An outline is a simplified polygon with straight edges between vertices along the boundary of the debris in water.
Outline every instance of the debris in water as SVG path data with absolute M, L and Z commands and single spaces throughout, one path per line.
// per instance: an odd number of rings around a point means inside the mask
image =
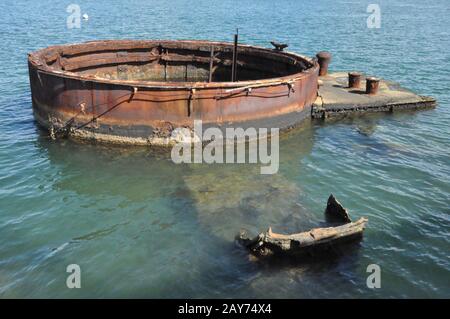
M 274 233 L 270 227 L 267 231 L 258 235 L 254 238 L 249 238 L 243 231 L 237 238 L 238 242 L 248 249 L 253 254 L 257 256 L 264 257 L 276 255 L 298 255 L 330 247 L 331 246 L 358 239 L 362 237 L 368 219 L 363 217 L 355 222 L 351 221 L 347 211 L 335 198 L 333 195 L 330 195 L 325 213 L 329 216 L 331 216 L 336 220 L 344 221 L 344 224 L 335 227 L 319 228 L 315 228 L 305 232 L 286 235 Z
M 328 199 L 325 214 L 330 220 L 339 220 L 344 222 L 347 223 L 351 222 L 351 220 L 347 211 L 335 197 L 331 194 Z

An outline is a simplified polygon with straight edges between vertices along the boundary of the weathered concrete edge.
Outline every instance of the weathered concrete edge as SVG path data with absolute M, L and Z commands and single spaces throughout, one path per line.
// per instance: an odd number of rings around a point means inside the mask
M 426 96 L 420 96 L 423 100 L 415 102 L 397 103 L 389 103 L 375 106 L 363 105 L 359 105 L 352 107 L 341 107 L 343 108 L 336 107 L 332 109 L 313 105 L 311 115 L 313 119 L 323 119 L 330 118 L 343 117 L 351 115 L 361 115 L 367 113 L 388 112 L 392 112 L 404 110 L 421 110 L 430 109 L 436 107 L 437 103 L 436 99 L 432 97 Z

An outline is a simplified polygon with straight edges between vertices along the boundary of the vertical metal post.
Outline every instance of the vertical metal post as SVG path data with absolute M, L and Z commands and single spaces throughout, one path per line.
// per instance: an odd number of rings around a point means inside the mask
M 167 61 L 165 61 L 164 64 L 164 81 L 167 81 Z
M 211 49 L 210 57 L 209 72 L 209 78 L 208 82 L 212 82 L 213 69 L 214 51 L 214 46 L 212 46 Z
M 330 53 L 326 51 L 321 51 L 316 54 L 320 68 L 319 71 L 319 76 L 326 76 L 328 72 L 328 67 L 331 60 L 331 53 Z
M 349 72 L 348 74 L 348 78 L 349 88 L 358 88 L 360 87 L 361 77 L 361 73 L 355 72 Z
M 238 30 L 237 28 L 237 32 L 234 36 L 234 46 L 233 51 L 232 70 L 232 77 L 231 81 L 234 82 L 236 81 L 237 77 L 237 55 L 238 37 Z
M 366 80 L 366 93 L 372 95 L 373 95 L 377 94 L 379 87 L 380 79 L 375 77 L 367 77 Z

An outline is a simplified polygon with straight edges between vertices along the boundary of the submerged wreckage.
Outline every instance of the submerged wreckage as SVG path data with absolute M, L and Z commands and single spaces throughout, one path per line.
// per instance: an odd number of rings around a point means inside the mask
M 416 108 L 431 107 L 435 105 L 434 99 L 417 95 L 390 83 L 354 72 L 347 74 L 328 74 L 328 65 L 332 56 L 327 52 L 320 52 L 315 59 L 283 51 L 288 45 L 272 42 L 274 49 L 238 44 L 236 35 L 234 43 L 202 41 L 161 41 L 121 40 L 99 41 L 49 47 L 29 54 L 28 61 L 33 110 L 36 120 L 50 132 L 51 136 L 68 136 L 116 143 L 168 145 L 178 141 L 172 134 L 175 128 L 192 128 L 194 120 L 202 120 L 204 127 L 213 126 L 222 129 L 229 127 L 240 128 L 253 127 L 288 129 L 308 118 L 324 118 L 338 114 L 373 111 L 391 111 L 401 108 Z
M 333 195 L 330 195 L 325 213 L 329 221 L 342 223 L 342 225 L 324 228 L 317 228 L 304 232 L 286 235 L 274 233 L 271 228 L 251 239 L 243 232 L 237 237 L 237 241 L 249 250 L 254 255 L 260 257 L 265 257 L 279 255 L 287 255 L 294 256 L 303 255 L 315 251 L 328 249 L 337 245 L 362 238 L 363 233 L 368 219 L 363 217 L 354 222 L 352 222 L 346 209 L 337 201 Z

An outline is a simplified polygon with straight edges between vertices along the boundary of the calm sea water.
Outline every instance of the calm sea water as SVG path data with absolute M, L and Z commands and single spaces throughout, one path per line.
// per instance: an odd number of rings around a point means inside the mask
M 0 58 L 0 297 L 285 297 L 289 298 L 354 297 L 450 297 L 450 56 L 449 1 L 380 1 L 382 24 L 380 29 L 366 29 L 367 5 L 373 1 L 223 1 L 77 1 L 4 1 L 0 3 L 1 50 Z M 238 165 L 174 165 L 166 154 L 146 148 L 125 148 L 78 144 L 67 140 L 52 141 L 37 127 L 32 115 L 26 60 L 27 52 L 50 45 L 109 38 L 170 39 L 190 38 L 231 41 L 236 27 L 240 28 L 241 42 L 265 46 L 273 39 L 289 43 L 291 51 L 312 55 L 321 50 L 333 52 L 332 70 L 358 70 L 398 81 L 406 87 L 439 100 L 439 108 L 429 111 L 370 116 L 324 124 L 306 125 L 282 138 L 280 148 L 280 173 L 272 176 L 260 176 L 258 166 Z M 323 223 L 323 210 L 329 193 L 335 194 L 355 219 L 367 215 L 369 223 L 364 240 L 345 254 L 296 264 L 261 265 L 250 261 L 245 251 L 232 241 L 242 226 L 253 232 L 262 231 L 270 224 L 278 232 L 297 231 Z M 80 29 L 66 29 L 66 6 L 76 2 L 90 18 Z M 66 288 L 66 265 L 78 263 L 82 271 L 82 289 Z M 374 290 L 366 287 L 366 266 L 375 263 L 382 269 L 382 288 Z

